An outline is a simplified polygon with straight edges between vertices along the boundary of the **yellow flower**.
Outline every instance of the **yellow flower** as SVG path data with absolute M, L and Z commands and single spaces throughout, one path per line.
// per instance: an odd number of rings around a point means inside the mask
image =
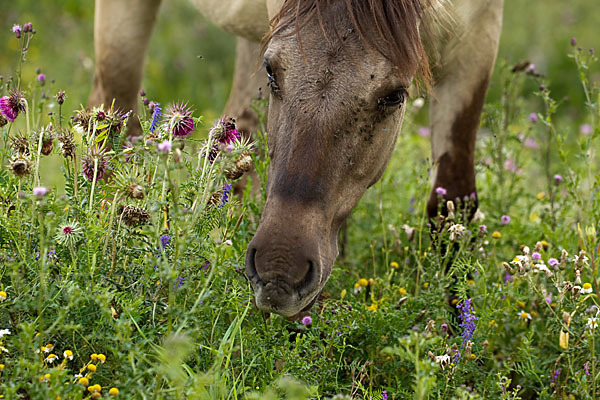
M 70 350 L 65 350 L 63 354 L 64 358 L 67 359 L 72 360 L 73 358 L 73 352 Z
M 340 294 L 340 299 L 343 300 L 347 293 L 346 289 L 343 289 Z
M 545 250 L 547 250 L 549 246 L 549 244 L 546 240 L 542 240 L 541 242 L 542 246 L 544 249 Z
M 539 222 L 540 221 L 540 217 L 539 213 L 535 212 L 532 212 L 529 217 L 530 222 L 535 223 Z
M 459 300 L 460 299 L 455 298 L 451 300 L 451 305 L 454 306 L 457 304 L 458 304 Z
M 378 304 L 377 303 L 373 303 L 369 306 L 366 306 L 366 308 L 367 310 L 372 312 L 376 312 L 378 308 Z
M 2 371 L 5 367 L 5 365 L 4 364 L 0 364 L 0 371 Z
M 52 363 L 58 359 L 58 358 L 59 357 L 54 354 L 49 354 L 47 358 L 46 359 L 47 362 L 51 364 Z
M 88 370 L 92 372 L 94 372 L 98 369 L 97 368 L 95 364 L 89 364 L 87 367 Z
M 47 344 L 42 350 L 47 353 L 49 353 L 54 348 L 53 344 Z
M 0 302 L 4 301 L 7 297 L 7 293 L 4 291 L 0 291 Z
M 544 192 L 540 192 L 535 196 L 539 199 L 538 200 L 542 201 L 546 198 L 546 194 Z
M 423 286 L 425 289 L 429 287 L 430 283 L 429 285 L 429 282 L 425 282 L 423 285 Z
M 489 323 L 490 328 L 491 327 L 493 327 L 497 326 L 497 324 L 495 320 L 491 320 Z
M 475 285 L 475 281 L 473 280 L 468 280 L 466 281 L 467 285 Z
M 476 355 L 472 353 L 471 354 L 471 358 L 472 360 L 476 359 Z
M 522 309 L 526 308 L 525 307 L 525 303 L 522 301 L 518 301 L 517 304 L 518 307 Z
M 98 355 L 95 353 L 94 353 L 90 355 L 91 360 L 95 362 L 98 360 Z
M 498 239 L 502 237 L 500 236 L 502 236 L 500 232 L 496 231 L 492 233 L 492 237 L 495 239 Z
M 583 284 L 581 292 L 584 294 L 591 293 L 592 291 L 592 285 L 589 283 L 587 282 Z
M 104 354 L 100 353 L 97 356 L 99 361 L 102 363 L 104 363 L 106 360 L 106 356 Z
M 364 287 L 368 286 L 369 282 L 367 279 L 363 278 L 362 278 L 357 282 L 360 287 Z
M 88 387 L 88 391 L 92 393 L 97 392 L 101 392 L 102 388 L 99 384 L 96 384 Z
M 116 396 L 120 393 L 119 392 L 118 388 L 114 387 L 109 390 L 109 394 L 112 396 Z
M 78 381 L 78 383 L 84 386 L 88 386 L 89 385 L 89 381 L 88 378 L 84 377 L 81 377 Z
M 530 314 L 524 311 L 521 311 L 519 314 L 519 318 L 525 321 L 530 320 L 532 318 Z
M 405 288 L 401 287 L 400 289 L 399 287 L 399 292 L 400 296 L 405 296 L 407 294 L 407 290 Z
M 561 330 L 559 338 L 559 346 L 563 349 L 568 349 L 569 343 L 569 333 Z
M 360 287 L 359 283 L 357 281 L 354 285 L 354 289 L 359 289 Z
M 394 261 L 390 263 L 390 266 L 395 269 L 399 268 L 399 264 L 396 262 Z

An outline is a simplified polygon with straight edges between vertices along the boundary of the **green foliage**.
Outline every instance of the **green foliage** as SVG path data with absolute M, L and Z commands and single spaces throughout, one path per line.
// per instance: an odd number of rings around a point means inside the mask
M 464 218 L 472 199 L 457 202 L 453 217 L 432 221 L 435 229 L 428 228 L 425 207 L 430 187 L 427 139 L 416 134 L 424 113 L 416 103 L 409 107 L 393 161 L 381 181 L 365 194 L 340 236 L 342 251 L 320 302 L 311 310 L 312 325 L 259 312 L 252 303 L 252 292 L 243 274 L 245 250 L 259 221 L 266 194 L 265 185 L 268 166 L 265 121 L 266 99 L 254 102 L 262 124 L 253 146 L 238 140 L 232 150 L 217 149 L 218 158 L 211 160 L 214 139 L 173 139 L 172 120 L 162 120 L 158 133 L 150 131 L 151 110 L 143 108 L 144 140 L 129 144 L 120 130 L 114 132 L 95 114 L 85 126 L 66 118 L 67 105 L 59 109 L 53 99 L 42 98 L 40 84 L 24 78 L 21 84 L 30 109 L 0 130 L 0 392 L 6 399 L 83 399 L 109 396 L 109 388 L 118 388 L 121 398 L 192 399 L 420 398 L 463 399 L 594 398 L 598 396 L 597 332 L 600 205 L 598 158 L 599 115 L 596 59 L 588 50 L 573 48 L 569 66 L 558 76 L 550 68 L 547 79 L 534 72 L 512 72 L 513 66 L 501 61 L 482 120 L 476 163 L 481 215 Z M 223 204 L 225 173 L 244 152 L 251 152 L 258 180 L 250 180 L 243 191 Z M 574 118 L 553 83 L 568 81 L 567 75 L 576 79 L 583 105 Z M 455 305 L 470 298 L 476 327 L 467 341 Z M 50 156 L 42 154 L 40 128 L 51 123 L 56 134 Z M 28 157 L 30 172 L 19 177 L 13 173 L 15 156 Z M 64 2 L 65 10 L 91 19 L 91 10 L 74 1 Z M 94 155 L 86 178 L 82 172 L 82 157 L 98 147 L 105 153 Z M 75 153 L 65 157 L 65 138 L 74 136 Z M 21 134 L 26 138 L 27 153 L 10 144 Z M 172 142 L 171 151 L 157 151 L 157 143 Z M 98 176 L 104 156 L 107 160 L 106 179 Z M 214 87 L 224 99 L 227 84 L 220 82 Z M 0 97 L 17 83 L 0 85 Z M 109 106 L 100 111 L 121 119 Z M 156 78 L 148 88 L 167 84 Z M 23 76 L 33 76 L 26 63 Z M 32 44 L 28 58 L 38 51 Z M 48 194 L 36 189 L 47 185 Z

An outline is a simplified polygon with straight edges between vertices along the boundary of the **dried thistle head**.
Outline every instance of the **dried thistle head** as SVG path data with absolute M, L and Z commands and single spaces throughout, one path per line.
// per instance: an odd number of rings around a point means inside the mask
M 12 137 L 11 140 L 10 146 L 14 153 L 28 155 L 30 155 L 30 144 L 28 139 L 24 135 L 19 132 L 19 133 Z
M 76 111 L 76 113 L 73 122 L 74 120 L 74 125 L 79 127 L 88 135 L 92 127 L 91 126 L 90 122 L 92 117 L 89 111 L 84 108 L 80 110 Z
M 96 145 L 90 149 L 86 154 L 82 156 L 81 165 L 82 163 L 82 173 L 85 178 L 90 181 L 93 181 L 94 177 L 94 173 L 96 173 L 96 179 L 99 180 L 103 178 L 108 168 L 108 157 L 105 151 L 99 149 Z
M 127 225 L 132 227 L 140 225 L 145 223 L 149 221 L 151 216 L 147 210 L 138 207 L 127 205 L 121 209 L 120 213 L 122 221 Z
M 48 124 L 50 125 L 43 127 L 38 131 L 34 133 L 34 139 L 36 143 L 39 141 L 40 134 L 42 137 L 42 144 L 41 153 L 46 156 L 50 154 L 53 148 L 53 141 L 55 136 L 54 131 L 52 124 Z
M 68 158 L 73 159 L 76 154 L 76 147 L 72 133 L 68 131 L 63 131 L 58 137 L 60 144 L 61 153 L 64 158 Z
M 252 158 L 248 153 L 243 153 L 240 157 L 234 164 L 233 168 L 225 172 L 227 179 L 231 180 L 235 180 L 240 178 L 243 174 L 247 172 L 252 168 L 253 164 Z
M 32 164 L 30 159 L 28 155 L 22 154 L 17 154 L 11 161 L 10 168 L 14 175 L 20 178 L 27 176 L 31 173 L 31 168 Z

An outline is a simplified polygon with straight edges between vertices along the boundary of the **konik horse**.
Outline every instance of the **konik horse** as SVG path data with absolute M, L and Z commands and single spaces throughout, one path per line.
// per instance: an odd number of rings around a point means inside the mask
M 327 281 L 337 254 L 337 235 L 341 225 L 366 190 L 381 177 L 391 156 L 402 122 L 410 85 L 418 77 L 430 91 L 430 122 L 432 134 L 432 156 L 436 169 L 433 187 L 445 187 L 447 199 L 475 195 L 474 150 L 480 115 L 496 56 L 501 28 L 503 0 L 194 0 L 200 11 L 217 25 L 238 36 L 236 65 L 232 91 L 225 113 L 237 117 L 242 129 L 251 130 L 256 121 L 247 104 L 260 86 L 270 87 L 267 133 L 270 159 L 266 203 L 258 229 L 247 250 L 246 269 L 259 309 L 289 316 L 310 308 Z M 111 103 L 114 97 L 121 108 L 135 110 L 145 55 L 161 0 L 96 0 L 95 21 L 96 71 L 90 104 Z M 433 191 L 427 207 L 431 218 L 437 213 L 438 196 Z M 266 74 L 255 74 L 255 67 L 261 56 Z M 263 55 L 261 42 L 266 41 Z

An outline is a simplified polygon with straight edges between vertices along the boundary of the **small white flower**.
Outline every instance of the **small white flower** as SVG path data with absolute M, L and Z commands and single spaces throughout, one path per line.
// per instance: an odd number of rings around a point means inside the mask
M 528 313 L 524 311 L 519 311 L 518 314 L 519 318 L 525 321 L 530 320 L 532 319 L 531 315 Z
M 582 268 L 582 267 L 590 265 L 588 263 L 589 258 L 586 255 L 585 251 L 581 250 L 579 254 L 574 257 L 573 261 L 576 267 Z
M 464 236 L 465 232 L 465 227 L 461 224 L 453 224 L 449 229 L 450 235 L 449 239 L 451 240 L 449 241 L 454 241 L 458 240 Z
M 449 355 L 445 354 L 440 356 L 435 356 L 435 362 L 440 365 L 443 371 L 450 363 L 451 361 Z
M 8 329 L 1 329 L 0 332 L 0 338 L 4 337 L 4 336 L 12 334 L 10 333 L 12 332 Z
M 8 349 L 0 345 L 0 352 L 2 352 L 9 353 Z
M 588 318 L 588 321 L 586 325 L 586 328 L 589 329 L 593 330 L 593 329 L 597 328 L 598 324 L 597 319 L 596 317 L 590 317 L 592 318 Z
M 47 362 L 51 364 L 52 363 L 57 360 L 58 360 L 58 356 L 57 356 L 54 354 L 49 354 L 47 358 L 46 359 Z
M 485 217 L 485 214 L 479 209 L 477 209 L 473 217 L 472 221 L 475 222 L 480 222 L 484 221 Z
M 583 284 L 581 291 L 582 294 L 587 294 L 592 293 L 592 286 L 591 284 L 586 282 L 586 283 Z

